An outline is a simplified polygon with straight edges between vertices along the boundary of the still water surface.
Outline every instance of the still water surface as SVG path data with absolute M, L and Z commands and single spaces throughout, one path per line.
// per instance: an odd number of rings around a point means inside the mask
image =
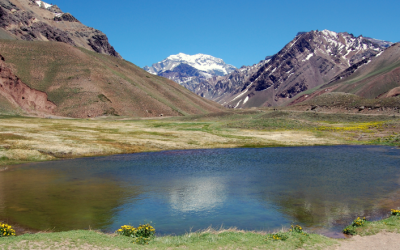
M 310 230 L 338 232 L 356 216 L 367 216 L 372 219 L 378 219 L 392 208 L 400 206 L 400 150 L 382 146 L 328 146 L 321 147 L 266 148 L 254 149 L 222 149 L 171 151 L 79 159 L 21 165 L 0 173 L 0 219 L 38 230 L 52 229 L 56 231 L 91 228 L 112 231 L 124 224 L 136 225 L 152 221 L 159 234 L 179 234 L 209 227 L 235 227 L 248 230 L 275 230 L 296 222 Z

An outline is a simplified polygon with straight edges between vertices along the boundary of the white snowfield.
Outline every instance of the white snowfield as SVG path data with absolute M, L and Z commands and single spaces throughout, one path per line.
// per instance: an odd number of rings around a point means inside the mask
M 232 72 L 237 68 L 232 65 L 226 64 L 222 59 L 214 57 L 210 55 L 203 54 L 189 55 L 182 53 L 180 53 L 175 55 L 171 55 L 162 61 L 155 64 L 148 70 L 150 73 L 157 74 L 169 70 L 173 70 L 177 66 L 183 63 L 187 64 L 201 71 L 207 72 L 206 77 L 207 79 L 215 75 L 215 72 L 220 72 L 220 74 L 225 75 Z
M 304 60 L 301 61 L 305 62 L 303 61 L 307 61 L 315 54 L 312 53 L 308 55 L 307 56 Z
M 36 1 L 36 3 L 38 6 L 42 6 L 42 2 L 44 6 L 46 9 L 47 9 L 51 7 L 52 6 L 54 5 L 52 5 L 42 1 Z

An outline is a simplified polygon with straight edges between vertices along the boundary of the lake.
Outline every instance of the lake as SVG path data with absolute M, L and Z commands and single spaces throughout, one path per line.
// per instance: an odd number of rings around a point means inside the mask
M 400 207 L 400 150 L 391 147 L 377 146 L 320 146 L 313 147 L 249 148 L 169 151 L 99 157 L 26 164 L 12 167 L 0 173 L 0 219 L 32 229 L 61 231 L 76 229 L 99 229 L 106 232 L 114 231 L 122 225 L 152 222 L 158 234 L 180 234 L 210 227 L 234 227 L 247 230 L 272 230 L 289 227 L 291 223 L 299 224 L 309 230 L 327 234 L 338 232 L 358 216 L 365 216 L 369 219 L 378 219 L 388 214 L 391 208 Z

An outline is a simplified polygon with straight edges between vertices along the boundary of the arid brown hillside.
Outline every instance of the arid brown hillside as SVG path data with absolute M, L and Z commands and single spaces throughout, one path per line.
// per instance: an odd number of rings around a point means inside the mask
M 80 47 L 100 53 L 120 57 L 120 56 L 110 44 L 106 35 L 100 31 L 86 26 L 70 14 L 62 12 L 56 5 L 48 4 L 42 1 L 30 0 L 0 0 L 0 39 L 13 39 L 31 41 L 54 41 L 61 42 Z
M 393 97 L 400 96 L 400 43 L 393 44 L 393 45 L 375 57 L 365 60 L 360 65 L 356 64 L 342 72 L 332 79 L 329 83 L 324 85 L 319 88 L 308 91 L 296 97 L 296 100 L 291 103 L 295 104 L 310 100 L 322 94 L 332 92 L 336 92 L 353 94 L 363 98 L 372 99 Z
M 78 48 L 65 43 L 52 42 L 0 40 L 0 54 L 4 57 L 6 66 L 11 69 L 13 74 L 19 77 L 20 81 L 33 90 L 46 93 L 49 101 L 55 105 L 47 114 L 84 118 L 105 115 L 118 115 L 138 117 L 175 116 L 193 114 L 200 114 L 222 110 L 224 108 L 218 104 L 200 97 L 174 82 L 165 78 L 153 75 L 129 62 L 117 57 L 96 53 L 82 48 Z M 12 110 L 17 111 L 22 109 L 29 113 L 37 113 L 33 104 L 29 104 L 32 112 L 17 102 L 13 103 L 4 91 L 0 89 L 0 110 Z M 24 96 L 15 89 L 10 91 L 18 98 L 33 99 L 28 96 Z
M 18 77 L 13 74 L 11 69 L 4 63 L 4 58 L 0 55 L 0 92 L 3 97 L 11 104 L 16 107 L 20 107 L 24 111 L 28 113 L 33 113 L 37 115 L 46 114 L 52 114 L 56 106 L 53 102 L 48 101 L 47 94 L 45 93 L 31 88 L 22 82 Z
M 356 70 L 352 73 L 346 72 L 346 71 L 329 84 L 325 87 L 334 87 L 336 92 L 341 92 L 352 93 L 360 96 L 366 98 L 389 97 L 395 96 L 400 94 L 400 91 L 396 91 L 400 86 L 400 43 L 398 43 L 393 45 L 377 57 L 373 58 L 366 64 Z

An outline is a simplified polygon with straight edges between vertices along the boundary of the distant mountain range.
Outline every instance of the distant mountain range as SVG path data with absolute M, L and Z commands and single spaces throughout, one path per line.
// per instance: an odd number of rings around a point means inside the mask
M 200 96 L 213 100 L 228 108 L 243 108 L 287 105 L 300 93 L 320 86 L 329 82 L 339 74 L 349 69 L 368 63 L 370 59 L 378 56 L 394 43 L 361 36 L 357 37 L 345 32 L 339 33 L 327 30 L 321 31 L 299 32 L 291 42 L 275 55 L 267 57 L 259 63 L 233 70 L 227 74 L 215 74 L 210 77 L 203 77 L 195 76 L 198 72 L 181 67 L 176 67 L 185 61 L 181 60 L 175 60 L 167 59 L 155 65 L 151 68 L 144 68 L 149 72 L 166 77 L 179 83 Z M 195 78 L 197 83 L 186 84 Z M 176 58 L 174 55 L 168 58 Z
M 0 0 L 0 113 L 18 114 L 55 115 L 75 117 L 93 117 L 103 115 L 121 115 L 143 117 L 185 115 L 218 112 L 226 108 L 244 108 L 291 105 L 311 100 L 315 97 L 323 98 L 323 94 L 328 92 L 342 92 L 366 98 L 392 98 L 400 95 L 400 45 L 385 41 L 361 36 L 357 37 L 345 32 L 341 33 L 326 30 L 320 31 L 300 32 L 276 54 L 265 59 L 251 66 L 244 66 L 238 69 L 218 58 L 203 54 L 189 55 L 181 53 L 172 55 L 144 70 L 122 59 L 109 43 L 106 35 L 99 31 L 81 24 L 72 14 L 62 12 L 57 6 L 42 1 L 26 0 Z
M 237 69 L 232 65 L 227 64 L 221 59 L 208 55 L 203 54 L 189 55 L 182 53 L 176 55 L 172 55 L 161 61 L 152 65 L 151 67 L 145 66 L 144 69 L 145 70 L 152 74 L 162 76 L 174 81 L 194 92 L 200 82 L 215 76 L 223 76 L 232 72 Z

